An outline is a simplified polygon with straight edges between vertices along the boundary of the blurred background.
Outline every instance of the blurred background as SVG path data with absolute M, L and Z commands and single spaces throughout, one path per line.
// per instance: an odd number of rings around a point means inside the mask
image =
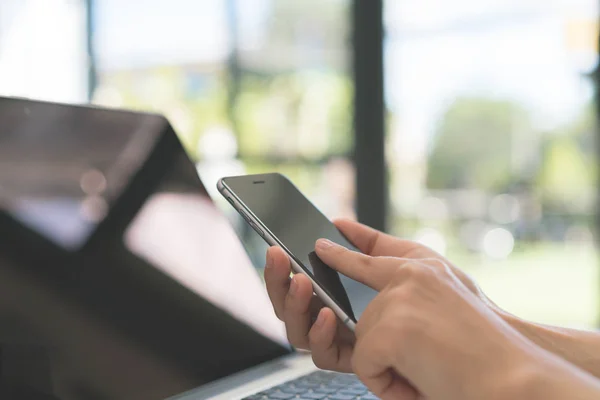
M 579 327 L 597 326 L 600 320 L 600 279 L 594 237 L 598 180 L 596 72 L 598 61 L 598 0 L 390 0 L 384 1 L 334 0 L 3 0 L 0 4 L 0 94 L 158 112 L 167 116 L 180 136 L 208 189 L 224 175 L 277 171 L 288 175 L 329 217 L 354 217 L 393 234 L 421 241 L 445 255 L 476 278 L 486 292 L 499 305 L 520 316 L 542 322 Z M 262 253 L 253 256 L 259 268 Z M 250 240 L 261 240 L 246 230 Z

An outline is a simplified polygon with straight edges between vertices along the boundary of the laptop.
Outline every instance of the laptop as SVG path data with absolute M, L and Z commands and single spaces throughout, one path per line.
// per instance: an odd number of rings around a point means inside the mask
M 11 398 L 92 399 L 179 399 L 263 399 L 376 399 L 353 375 L 319 371 L 308 354 L 294 350 L 286 340 L 285 328 L 273 313 L 256 260 L 267 250 L 262 240 L 213 202 L 194 165 L 167 120 L 159 115 L 0 97 L 0 359 L 0 393 L 11 393 Z

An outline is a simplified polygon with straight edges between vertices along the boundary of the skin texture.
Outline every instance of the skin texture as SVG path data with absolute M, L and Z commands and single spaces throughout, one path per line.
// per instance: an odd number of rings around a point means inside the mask
M 361 316 L 354 335 L 314 296 L 309 278 L 299 274 L 290 279 L 290 266 L 288 256 L 279 247 L 268 250 L 265 276 L 269 294 L 277 316 L 285 322 L 289 340 L 295 347 L 311 351 L 316 365 L 320 368 L 355 373 L 376 394 L 384 399 L 505 399 L 600 398 L 600 390 L 594 378 L 564 360 L 577 363 L 579 356 L 570 356 L 567 339 L 563 342 L 561 358 L 552 353 L 557 334 L 549 328 L 526 323 L 503 312 L 487 298 L 470 278 L 450 262 L 431 250 L 414 242 L 394 238 L 352 221 L 342 220 L 335 224 L 362 253 L 355 253 L 327 241 L 317 241 L 316 250 L 320 258 L 334 269 L 380 292 Z M 586 370 L 593 373 L 596 365 L 587 358 Z M 575 342 L 572 332 L 560 332 Z

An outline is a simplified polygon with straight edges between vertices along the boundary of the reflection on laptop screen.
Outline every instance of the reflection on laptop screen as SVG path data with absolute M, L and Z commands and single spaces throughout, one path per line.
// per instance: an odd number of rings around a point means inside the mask
M 175 135 L 163 118 L 153 115 L 0 98 L 0 214 L 7 214 L 64 253 L 69 269 L 51 260 L 40 269 L 63 271 L 58 287 L 43 275 L 29 274 L 21 292 L 11 283 L 0 287 L 16 305 L 10 316 L 36 329 L 36 335 L 60 363 L 53 372 L 55 390 L 70 394 L 75 382 L 98 394 L 96 398 L 150 399 L 170 396 L 289 352 L 283 325 L 275 316 L 260 277 L 238 236 L 226 217 L 212 201 L 191 162 L 176 139 L 166 142 L 173 153 L 160 172 L 153 169 L 134 193 L 142 200 L 129 208 L 122 207 L 130 191 L 132 176 L 145 171 L 154 150 L 165 144 L 161 138 Z M 0 243 L 0 280 L 16 276 L 3 263 L 3 249 L 14 259 L 19 270 L 31 260 L 25 256 L 16 256 Z M 6 332 L 0 323 L 0 346 L 5 345 Z M 64 399 L 78 399 L 78 395 L 65 395 Z M 28 301 L 32 291 L 38 302 Z M 3 316 L 4 308 L 0 307 L 0 321 Z
M 149 197 L 126 231 L 124 240 L 128 249 L 190 289 L 199 294 L 264 335 L 281 344 L 287 344 L 283 325 L 275 318 L 261 279 L 252 265 L 245 250 L 229 222 L 213 202 L 200 182 L 196 182 L 195 171 L 182 172 L 187 165 L 183 165 L 176 173 L 168 175 L 163 185 Z M 182 180 L 189 175 L 189 183 Z
M 138 170 L 158 138 L 161 121 L 158 116 L 75 107 L 70 107 L 0 98 L 0 207 L 31 228 L 56 243 L 71 250 L 75 250 L 85 242 L 96 226 L 105 216 L 109 208 L 133 174 Z

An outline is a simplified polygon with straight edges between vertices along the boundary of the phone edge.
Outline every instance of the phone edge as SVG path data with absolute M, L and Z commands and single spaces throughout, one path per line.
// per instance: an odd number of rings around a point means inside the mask
M 294 272 L 304 274 L 311 282 L 314 291 L 327 307 L 331 308 L 339 319 L 354 333 L 356 324 L 354 320 L 344 312 L 341 308 L 302 267 L 298 264 L 289 250 L 274 237 L 274 236 L 254 214 L 243 203 L 228 187 L 222 178 L 217 183 L 217 188 L 219 192 L 232 206 L 241 216 L 241 211 L 246 211 L 246 215 L 251 219 L 255 226 L 249 224 L 261 237 L 268 245 L 281 247 L 287 254 Z M 256 226 L 262 228 L 262 235 L 256 230 Z

